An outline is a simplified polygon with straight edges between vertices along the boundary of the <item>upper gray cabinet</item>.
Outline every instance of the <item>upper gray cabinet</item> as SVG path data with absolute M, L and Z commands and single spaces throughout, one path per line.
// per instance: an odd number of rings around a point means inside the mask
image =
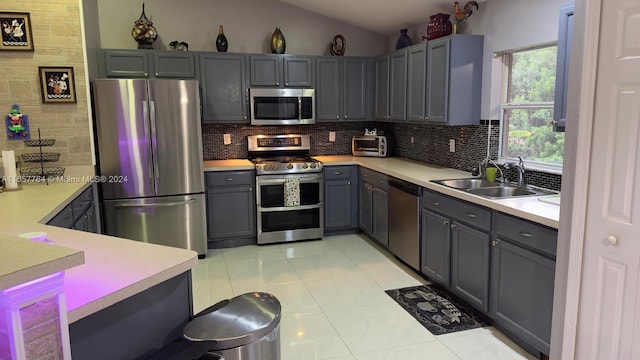
M 316 120 L 321 121 L 350 121 L 367 119 L 368 99 L 368 59 L 355 57 L 317 57 L 316 62 Z
M 472 125 L 479 124 L 480 119 L 482 70 L 483 36 L 477 35 L 454 35 L 427 42 L 426 87 L 425 117 L 427 122 L 433 124 L 460 125 Z
M 407 66 L 407 50 L 401 50 L 390 55 L 389 62 L 389 120 L 405 120 L 406 116 Z
M 246 56 L 240 54 L 200 53 L 200 76 L 202 112 L 202 122 L 229 122 L 248 123 L 248 90 L 246 84 Z
M 570 57 L 570 51 L 572 39 L 573 24 L 574 4 L 569 4 L 560 7 L 558 40 L 557 53 L 556 76 L 554 103 L 554 131 L 564 131 L 566 122 L 566 102 L 567 98 Z
M 426 74 L 427 58 L 427 47 L 425 42 L 420 44 L 407 48 L 407 95 L 406 120 L 414 122 L 424 122 L 426 118 L 425 109 Z
M 162 78 L 195 79 L 197 76 L 195 54 L 188 52 L 149 50 L 109 50 L 99 49 L 97 51 L 98 73 L 100 77 L 123 78 Z
M 376 120 L 388 120 L 389 118 L 389 55 L 384 55 L 375 58 L 373 63 L 374 69 L 374 90 L 375 94 L 374 96 L 375 106 L 374 115 Z
M 314 74 L 315 74 L 313 57 L 274 54 L 270 55 L 250 55 L 250 85 L 256 87 L 313 87 Z

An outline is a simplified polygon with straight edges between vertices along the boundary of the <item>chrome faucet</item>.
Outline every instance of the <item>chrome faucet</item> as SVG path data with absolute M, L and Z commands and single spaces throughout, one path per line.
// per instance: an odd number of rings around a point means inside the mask
M 520 187 L 525 187 L 526 185 L 525 169 L 524 165 L 523 160 L 520 155 L 519 157 L 518 155 L 519 162 L 518 164 L 511 162 L 505 163 L 504 165 L 505 169 L 516 169 L 518 172 L 518 179 L 517 186 Z

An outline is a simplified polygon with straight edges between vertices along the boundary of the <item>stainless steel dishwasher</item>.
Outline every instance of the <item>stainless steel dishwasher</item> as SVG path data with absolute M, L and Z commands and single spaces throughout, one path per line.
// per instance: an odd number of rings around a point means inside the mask
M 390 177 L 388 181 L 389 207 L 389 248 L 393 254 L 416 270 L 420 271 L 420 198 L 422 190 L 420 186 L 396 178 Z

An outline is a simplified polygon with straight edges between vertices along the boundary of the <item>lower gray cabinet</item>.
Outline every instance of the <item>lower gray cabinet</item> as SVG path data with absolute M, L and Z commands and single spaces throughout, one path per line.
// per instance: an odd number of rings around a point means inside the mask
M 557 230 L 532 223 L 497 212 L 494 221 L 494 232 L 491 250 L 491 272 L 490 315 L 496 323 L 515 335 L 530 347 L 529 351 L 535 350 L 549 355 L 550 343 L 555 271 L 555 250 L 557 242 Z
M 324 168 L 324 228 L 325 232 L 336 230 L 342 230 L 355 229 L 357 226 L 357 196 L 358 192 L 357 188 L 358 184 L 357 179 L 357 166 L 328 166 Z
M 380 244 L 386 247 L 388 246 L 388 187 L 387 176 L 383 174 L 364 168 L 360 168 L 358 203 L 359 205 L 358 227 Z
M 489 287 L 491 210 L 486 208 L 424 189 L 422 203 L 422 216 L 421 239 L 422 243 L 421 270 L 426 276 L 450 289 L 454 293 L 484 312 L 488 311 Z
M 222 247 L 244 244 L 248 241 L 254 243 L 256 238 L 256 224 L 255 177 L 253 169 L 245 171 L 232 171 L 210 172 L 205 173 L 206 187 L 206 206 L 208 241 L 213 242 L 224 242 L 224 244 L 210 244 L 209 248 Z
M 46 224 L 49 225 L 60 227 L 95 233 L 99 233 L 99 221 L 96 208 L 94 187 L 93 185 L 86 189 Z

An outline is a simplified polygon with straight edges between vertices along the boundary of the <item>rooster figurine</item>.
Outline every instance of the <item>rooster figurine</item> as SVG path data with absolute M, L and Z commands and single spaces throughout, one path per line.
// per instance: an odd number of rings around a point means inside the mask
M 469 1 L 465 4 L 462 10 L 457 0 L 453 5 L 455 13 L 454 18 L 455 16 L 455 21 L 453 31 L 454 35 L 457 33 L 457 24 L 458 24 L 467 20 L 467 18 L 471 16 L 473 12 L 472 7 L 476 7 L 476 12 L 479 8 L 477 1 Z

